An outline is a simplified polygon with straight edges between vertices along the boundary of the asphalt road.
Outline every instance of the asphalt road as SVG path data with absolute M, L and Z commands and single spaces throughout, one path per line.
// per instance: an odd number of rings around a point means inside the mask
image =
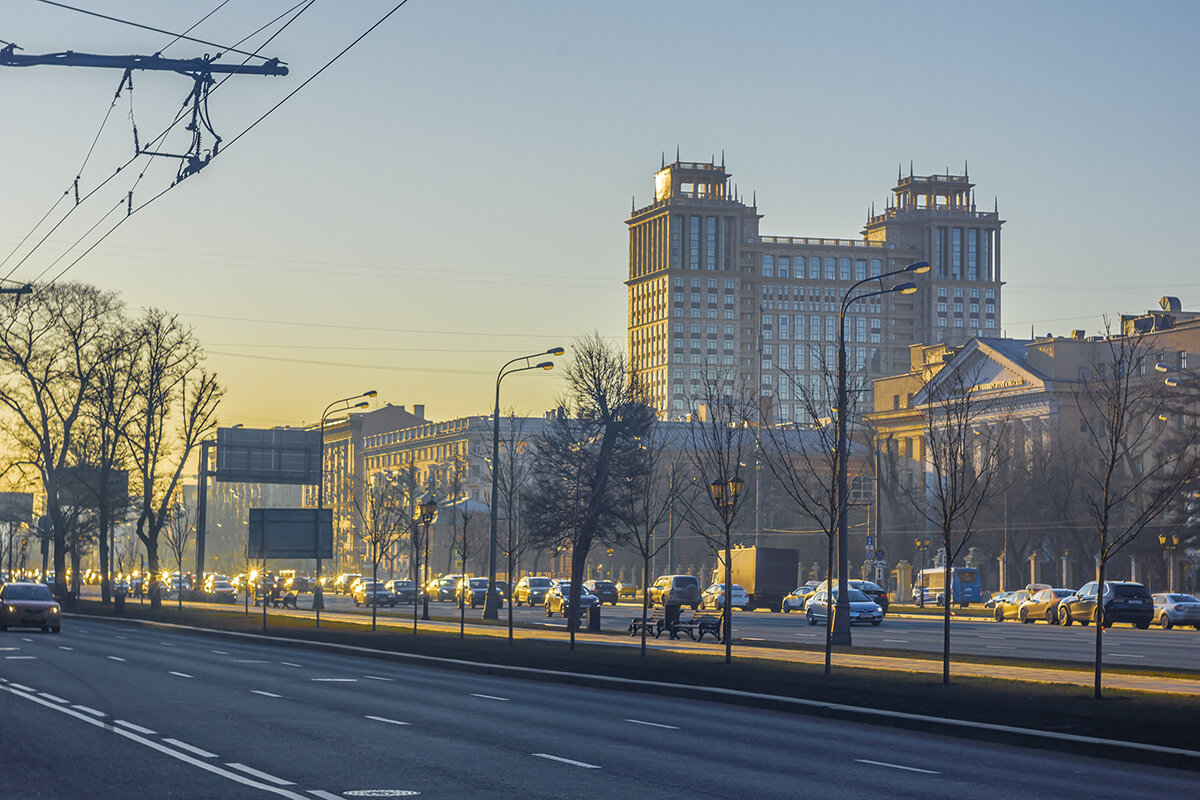
M 1035 659 L 1092 664 L 1094 657 L 1094 626 L 1051 626 L 1043 622 L 1024 624 L 1013 621 L 998 623 L 990 619 L 964 618 L 951 620 L 951 654 Z M 1124 624 L 1111 627 L 1104 632 L 1104 658 L 1107 665 L 1172 669 L 1200 669 L 1200 631 L 1189 628 L 1139 630 Z M 906 618 L 892 615 L 879 626 L 853 626 L 852 637 L 853 645 L 886 650 L 941 653 L 944 642 L 941 617 Z M 787 642 L 821 646 L 824 641 L 824 627 L 808 625 L 803 614 L 784 614 L 765 611 L 745 612 L 734 610 L 734 637 L 744 641 Z M 608 631 L 626 631 L 631 619 L 640 613 L 640 605 L 622 603 L 601 608 L 602 628 Z M 547 620 L 543 608 L 514 607 L 514 621 L 565 631 L 565 620 L 559 615 Z M 354 603 L 347 595 L 326 595 L 326 610 L 355 612 Z M 432 602 L 431 613 L 440 618 L 457 614 L 454 602 Z M 378 614 L 411 618 L 411 608 L 380 608 Z M 467 623 L 480 618 L 481 609 L 466 609 Z M 305 595 L 299 603 L 302 610 L 311 607 L 311 595 Z M 357 612 L 369 615 L 370 610 L 361 607 Z M 502 620 L 507 618 L 507 609 L 501 611 Z
M 99 620 L 66 620 L 61 635 L 12 632 L 0 637 L 0 798 L 158 797 L 233 798 L 273 795 L 291 798 L 378 796 L 545 798 L 605 797 L 712 798 L 874 797 L 1069 798 L 1187 797 L 1195 794 L 1195 774 L 767 711 L 402 665 L 387 661 Z

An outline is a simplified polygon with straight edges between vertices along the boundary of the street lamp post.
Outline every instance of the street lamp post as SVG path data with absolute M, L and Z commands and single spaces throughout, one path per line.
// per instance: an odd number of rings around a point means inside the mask
M 422 598 L 422 613 L 421 620 L 429 621 L 427 582 L 428 583 L 429 538 L 430 534 L 430 527 L 436 516 L 437 500 L 435 495 L 431 489 L 422 496 L 420 504 L 420 522 L 424 527 L 424 574 L 422 578 L 422 583 L 419 587 Z M 414 619 L 414 633 L 416 628 Z
M 320 518 L 323 505 L 324 471 L 324 433 L 326 421 L 330 413 L 335 407 L 363 398 L 376 397 L 377 390 L 369 390 L 363 393 L 334 401 L 325 408 L 320 419 L 320 430 L 318 464 L 319 472 L 317 510 L 314 523 L 314 541 L 316 557 L 316 571 L 313 602 L 312 606 L 316 614 L 316 628 L 320 623 L 320 612 L 323 607 L 323 587 L 321 581 L 322 560 L 320 553 Z M 364 400 L 342 410 L 368 407 L 369 403 Z
M 1164 533 L 1159 535 L 1159 542 L 1164 552 L 1164 555 L 1167 562 L 1167 592 L 1175 592 L 1175 582 L 1174 578 L 1175 568 L 1175 553 L 1181 541 L 1180 537 L 1176 534 L 1170 534 Z
M 497 555 L 498 503 L 499 488 L 498 483 L 500 465 L 499 458 L 500 416 L 500 385 L 505 376 L 518 372 L 539 369 L 551 370 L 555 364 L 551 361 L 545 361 L 535 364 L 531 363 L 532 359 L 545 355 L 561 356 L 565 351 L 563 347 L 554 347 L 542 353 L 537 353 L 512 359 L 503 366 L 498 373 L 495 386 L 495 400 L 493 422 L 492 474 L 491 488 L 488 589 L 484 604 L 483 619 L 498 619 L 498 612 L 495 582 Z M 512 365 L 523 361 L 525 365 L 510 369 Z
M 710 485 L 711 494 L 721 516 L 724 529 L 725 590 L 722 605 L 722 634 L 726 648 L 726 663 L 731 663 L 732 623 L 732 605 L 730 601 L 732 596 L 731 559 L 731 530 L 733 510 L 744 482 L 736 475 L 727 481 L 715 480 Z
M 837 486 L 836 490 L 838 523 L 838 591 L 832 629 L 832 644 L 851 645 L 849 612 L 847 562 L 849 546 L 847 521 L 848 503 L 847 470 L 848 449 L 847 430 L 847 373 L 845 331 L 845 317 L 850 304 L 874 296 L 893 293 L 911 294 L 917 290 L 916 283 L 909 281 L 856 295 L 855 291 L 865 283 L 898 275 L 919 274 L 929 271 L 928 261 L 913 262 L 902 269 L 858 281 L 849 287 L 843 296 L 838 319 L 837 423 L 836 434 L 837 466 Z

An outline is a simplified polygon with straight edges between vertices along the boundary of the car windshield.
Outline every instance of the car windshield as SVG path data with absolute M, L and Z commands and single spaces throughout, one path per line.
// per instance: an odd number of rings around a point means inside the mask
M 1200 603 L 1200 600 L 1191 595 L 1185 594 L 1170 594 L 1170 602 L 1183 603 Z
M 530 578 L 527 585 L 531 588 L 548 588 L 551 584 L 549 579 L 545 578 Z
M 595 581 L 594 584 L 595 588 L 602 589 L 611 589 L 616 587 L 612 582 L 608 581 Z
M 53 597 L 48 587 L 44 585 L 34 585 L 36 584 L 22 585 L 8 585 L 4 592 L 4 600 L 52 601 Z
M 882 587 L 872 582 L 863 581 L 859 583 L 857 588 L 864 591 L 875 592 L 883 592 Z
M 1067 589 L 1056 589 L 1052 591 L 1055 596 L 1062 598 L 1068 597 L 1074 594 L 1073 590 Z
M 565 594 L 569 593 L 571 586 L 570 582 L 564 581 L 560 581 L 557 586 L 561 593 Z
M 489 580 L 485 578 L 470 579 L 470 586 L 473 588 L 485 588 L 488 586 Z
M 414 585 L 412 581 L 406 580 L 397 580 L 392 583 L 395 588 L 413 588 Z

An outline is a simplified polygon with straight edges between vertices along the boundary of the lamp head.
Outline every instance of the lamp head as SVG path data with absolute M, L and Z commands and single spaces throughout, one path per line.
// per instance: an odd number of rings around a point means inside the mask
M 377 390 L 369 390 L 361 394 L 362 397 L 373 397 L 377 396 Z
M 364 408 L 369 407 L 370 403 L 364 400 L 364 401 L 358 403 L 353 406 L 353 408 Z
M 1161 361 L 1154 365 L 1154 372 L 1165 372 L 1172 368 L 1167 366 L 1164 362 Z
M 563 347 L 557 346 L 546 351 L 546 354 L 555 356 L 559 356 L 563 355 L 565 351 Z
M 904 269 L 905 272 L 909 272 L 917 274 L 923 274 L 930 271 L 930 264 L 926 261 L 919 261 L 907 265 Z
M 1179 384 L 1178 380 L 1169 376 L 1168 378 L 1164 379 L 1164 385 L 1171 388 L 1177 388 Z
M 744 484 L 740 477 L 735 477 L 729 481 L 730 496 L 731 500 L 736 499 L 739 495 Z
M 536 368 L 540 368 L 546 370 L 553 369 L 554 363 L 550 361 L 546 361 L 536 365 Z
M 892 287 L 891 291 L 906 295 L 914 294 L 918 288 L 916 283 L 910 281 L 908 282 L 904 282 Z
M 711 496 L 715 501 L 720 502 L 723 493 L 724 487 L 723 483 L 715 480 L 710 485 Z

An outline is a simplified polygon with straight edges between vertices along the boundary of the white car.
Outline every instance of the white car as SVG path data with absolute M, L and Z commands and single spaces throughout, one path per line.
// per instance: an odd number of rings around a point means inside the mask
M 713 583 L 701 594 L 700 609 L 722 610 L 724 604 L 725 596 L 725 583 Z M 737 584 L 731 584 L 731 605 L 742 610 L 750 610 L 750 597 L 744 588 Z

